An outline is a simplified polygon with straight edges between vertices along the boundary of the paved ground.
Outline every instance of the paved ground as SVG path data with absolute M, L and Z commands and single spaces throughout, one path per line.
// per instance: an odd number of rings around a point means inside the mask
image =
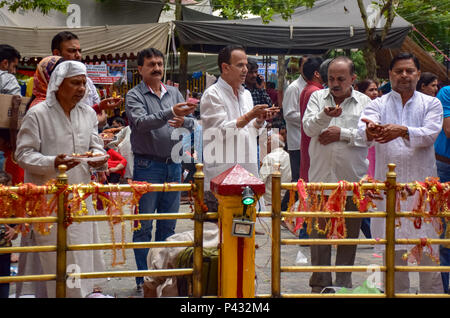
M 256 243 L 258 248 L 256 250 L 256 295 L 270 294 L 271 288 L 271 241 L 270 236 L 271 222 L 270 218 L 259 218 L 256 223 L 256 230 L 264 233 L 264 235 L 256 235 Z M 102 284 L 104 294 L 114 296 L 119 298 L 138 297 L 142 297 L 143 294 L 136 292 L 135 277 L 125 278 L 112 278 Z M 310 293 L 309 280 L 311 273 L 282 273 L 281 278 L 281 293 Z M 300 250 L 307 258 L 307 265 L 310 265 L 310 248 L 305 246 L 282 246 L 281 255 L 281 266 L 295 266 L 297 254 Z M 113 252 L 110 250 L 103 251 L 106 265 L 108 271 L 123 270 L 136 270 L 133 251 L 129 248 L 125 254 L 127 262 L 123 265 L 111 266 L 112 262 Z M 372 264 L 379 265 L 383 264 L 381 258 L 374 257 L 374 250 L 367 246 L 360 246 L 357 250 L 355 265 L 370 265 Z M 99 222 L 101 236 L 102 242 L 111 242 L 111 237 L 110 228 L 107 222 Z M 189 220 L 177 220 L 176 232 L 181 232 L 193 229 L 193 221 Z M 353 273 L 352 276 L 354 288 L 359 286 L 369 277 L 370 273 Z M 416 292 L 418 288 L 418 273 L 410 273 L 411 281 L 411 292 Z M 131 242 L 131 226 L 130 222 L 125 222 L 125 242 Z M 282 227 L 282 238 L 295 238 L 295 236 Z M 116 225 L 115 230 L 116 236 L 116 240 L 121 240 L 121 225 Z M 179 212 L 189 212 L 190 210 L 188 205 L 182 205 Z M 122 261 L 122 252 L 117 250 L 117 261 Z M 12 283 L 11 290 L 11 294 L 15 294 L 15 287 Z M 333 260 L 336 250 L 332 248 Z M 14 243 L 14 245 L 19 245 L 18 239 Z M 361 238 L 364 238 L 361 233 Z

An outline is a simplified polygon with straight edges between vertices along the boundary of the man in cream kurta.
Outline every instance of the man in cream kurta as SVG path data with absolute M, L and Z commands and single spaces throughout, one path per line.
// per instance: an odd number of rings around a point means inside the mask
M 437 177 L 437 171 L 433 144 L 442 128 L 443 112 L 440 101 L 436 98 L 415 91 L 416 84 L 420 77 L 420 66 L 418 60 L 412 55 L 404 52 L 392 60 L 389 73 L 393 91 L 372 101 L 365 109 L 361 116 L 359 124 L 359 131 L 361 136 L 369 146 L 375 143 L 376 155 L 375 180 L 385 180 L 389 162 L 396 164 L 397 183 L 405 183 L 417 181 L 422 182 L 428 177 Z M 431 223 L 422 222 L 420 229 L 416 229 L 412 221 L 407 218 L 400 218 L 401 225 L 396 227 L 395 236 L 400 239 L 439 238 L 438 234 Z M 433 272 L 420 272 L 420 293 L 442 293 L 443 289 L 439 273 Z M 396 293 L 409 293 L 409 272 L 396 272 L 395 277 Z M 385 238 L 385 218 L 373 218 L 371 222 L 371 232 L 374 238 Z M 407 262 L 401 257 L 414 246 L 396 244 L 396 265 L 406 266 Z M 412 211 L 418 196 L 413 196 L 400 203 L 401 211 Z M 437 265 L 424 253 L 420 265 Z M 438 245 L 432 245 L 434 256 L 439 258 L 439 249 Z M 386 202 L 384 200 L 376 204 L 380 210 L 385 210 Z
M 92 107 L 79 102 L 85 93 L 86 68 L 82 63 L 74 61 L 65 61 L 56 67 L 51 77 L 47 92 L 47 99 L 29 110 L 25 116 L 18 135 L 17 142 L 16 157 L 20 166 L 25 170 L 25 182 L 41 185 L 58 176 L 57 164 L 65 164 L 69 167 L 67 172 L 69 184 L 89 183 L 91 179 L 90 166 L 85 162 L 78 163 L 71 159 L 65 159 L 64 154 L 92 152 L 104 154 L 103 144 L 97 133 L 97 121 L 96 114 Z M 79 251 L 68 252 L 67 265 L 75 264 L 83 272 L 104 271 L 104 265 L 101 251 Z M 95 222 L 72 223 L 68 228 L 68 244 L 84 244 L 99 243 L 98 228 Z M 48 274 L 55 273 L 56 267 L 56 253 L 39 253 L 43 273 Z M 92 291 L 92 281 L 86 280 L 81 280 L 81 288 L 66 288 L 66 297 L 84 297 Z M 54 226 L 49 235 L 42 235 L 35 231 L 32 235 L 37 245 L 56 245 L 56 230 Z M 64 98 L 57 93 L 62 93 L 62 87 L 74 78 L 82 82 L 71 83 L 72 87 L 76 85 L 81 86 L 74 91 L 64 94 Z M 46 291 L 48 297 L 55 297 L 55 281 L 48 281 Z M 89 216 L 94 214 L 91 198 L 86 200 Z M 67 97 L 72 104 L 71 109 L 63 108 L 67 103 Z M 94 167 L 98 167 L 105 164 L 104 160 Z M 33 269 L 33 274 L 42 274 Z
M 203 134 L 203 155 L 205 179 L 205 201 L 210 211 L 217 211 L 217 204 L 214 197 L 210 191 L 210 180 L 234 165 L 239 164 L 258 178 L 257 137 L 260 128 L 264 127 L 265 119 L 269 119 L 280 110 L 274 107 L 267 109 L 268 105 L 254 105 L 250 92 L 243 87 L 247 72 L 247 57 L 243 48 L 239 46 L 227 46 L 220 51 L 218 61 L 221 76 L 216 83 L 208 88 L 203 95 L 200 106 Z
M 339 57 L 330 62 L 328 70 L 328 89 L 318 90 L 311 94 L 303 119 L 303 130 L 311 139 L 309 147 L 310 165 L 308 174 L 309 182 L 325 182 L 332 183 L 344 180 L 350 182 L 357 182 L 365 175 L 368 165 L 367 155 L 368 149 L 362 138 L 358 136 L 357 127 L 360 114 L 366 105 L 370 102 L 370 98 L 351 87 L 356 77 L 353 63 L 349 58 Z M 311 250 L 311 264 L 315 266 L 331 265 L 331 245 L 312 245 Z M 336 266 L 340 265 L 353 266 L 356 253 L 356 245 L 338 245 L 336 253 Z M 320 293 L 324 287 L 332 286 L 332 276 L 330 272 L 319 273 L 312 273 L 310 284 L 313 293 Z M 361 218 L 347 218 L 345 221 L 348 238 L 358 238 L 361 222 Z M 337 272 L 335 286 L 352 288 L 351 273 L 343 273 Z M 356 211 L 357 209 L 348 193 L 345 211 Z M 325 236 L 313 229 L 310 238 L 324 238 Z M 319 219 L 320 223 L 324 219 Z

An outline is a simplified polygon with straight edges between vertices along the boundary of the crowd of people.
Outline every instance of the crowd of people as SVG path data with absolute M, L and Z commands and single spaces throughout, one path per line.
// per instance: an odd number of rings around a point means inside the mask
M 382 94 L 378 81 L 367 79 L 358 81 L 353 60 L 344 56 L 324 60 L 318 56 L 303 56 L 300 63 L 300 76 L 287 87 L 283 96 L 278 96 L 273 83 L 265 83 L 259 74 L 256 60 L 248 58 L 244 48 L 238 45 L 228 45 L 218 53 L 219 79 L 199 96 L 197 92 L 185 98 L 176 87 L 163 83 L 165 55 L 154 47 L 140 51 L 137 56 L 138 71 L 143 80 L 128 92 L 125 97 L 100 99 L 83 63 L 79 38 L 70 31 L 56 34 L 51 44 L 51 55 L 41 60 L 34 76 L 33 94 L 18 132 L 0 129 L 0 148 L 5 157 L 3 183 L 12 185 L 27 181 L 41 186 L 57 176 L 59 165 L 66 164 L 69 184 L 88 183 L 93 180 L 104 183 L 125 183 L 132 180 L 159 183 L 188 182 L 192 175 L 195 162 L 203 162 L 205 177 L 205 203 L 209 211 L 218 211 L 218 202 L 210 187 L 210 180 L 237 163 L 266 183 L 266 195 L 258 200 L 263 210 L 271 205 L 271 178 L 275 165 L 279 163 L 283 182 L 337 182 L 341 180 L 357 182 L 367 175 L 378 180 L 384 180 L 388 163 L 395 163 L 398 182 L 421 181 L 430 176 L 440 177 L 441 182 L 450 182 L 450 86 L 439 88 L 438 77 L 430 73 L 421 73 L 419 61 L 411 53 L 402 53 L 392 59 L 389 70 L 390 92 Z M 2 94 L 20 95 L 20 89 L 14 75 L 21 54 L 9 45 L 0 45 L 0 90 Z M 180 209 L 181 192 L 151 192 L 142 195 L 137 213 L 175 213 Z M 55 273 L 56 253 L 21 253 L 19 259 L 19 275 Z M 358 238 L 361 229 L 367 238 L 385 238 L 383 219 L 350 218 L 345 220 L 348 238 Z M 309 284 L 313 293 L 321 293 L 327 286 L 352 287 L 351 272 L 338 272 L 334 281 L 330 272 L 312 273 Z M 68 244 L 99 243 L 98 228 L 96 222 L 73 223 L 68 229 Z M 77 264 L 83 272 L 104 271 L 104 262 L 99 251 L 68 252 L 68 264 Z M 448 293 L 448 273 L 420 272 L 420 293 Z M 419 230 L 407 220 L 396 228 L 396 236 L 402 238 L 439 238 L 430 224 L 423 224 Z M 50 245 L 55 242 L 56 233 L 53 228 L 48 236 L 32 230 L 21 238 L 21 246 Z M 315 266 L 331 265 L 331 245 L 311 245 L 311 264 Z M 157 220 L 154 241 L 163 241 L 176 235 L 176 220 Z M 335 265 L 353 265 L 356 257 L 356 245 L 338 245 Z M 147 242 L 152 240 L 153 220 L 142 220 L 140 228 L 133 232 L 133 242 Z M 134 249 L 137 270 L 147 270 L 153 260 L 148 248 Z M 34 282 L 35 297 L 55 297 L 55 282 Z M 89 280 L 82 280 L 81 287 L 68 289 L 67 297 L 85 297 L 97 286 Z M 408 273 L 398 271 L 395 275 L 396 292 L 410 292 Z M 4 241 L 10 242 L 17 234 L 12 224 L 0 228 Z M 1 276 L 9 275 L 11 254 L 1 254 Z M 96 153 L 101 159 L 82 163 L 70 154 Z M 396 249 L 396 265 L 408 265 L 402 256 L 410 247 L 398 245 Z M 324 234 L 313 229 L 309 236 L 303 227 L 298 234 L 300 238 L 324 238 Z M 440 246 L 441 265 L 449 265 L 449 246 Z M 349 195 L 344 209 L 354 212 L 357 208 Z M 401 203 L 402 210 L 411 211 L 414 197 Z M 1 297 L 9 297 L 9 284 L 0 284 Z M 290 192 L 283 191 L 282 209 L 287 210 Z M 136 290 L 143 290 L 144 277 L 136 277 Z M 422 265 L 432 264 L 431 257 L 423 255 Z M 89 198 L 86 203 L 89 214 L 95 214 Z M 22 286 L 19 282 L 16 289 L 17 298 L 21 295 Z M 115 113 L 107 119 L 106 110 Z M 119 111 L 123 101 L 125 111 Z

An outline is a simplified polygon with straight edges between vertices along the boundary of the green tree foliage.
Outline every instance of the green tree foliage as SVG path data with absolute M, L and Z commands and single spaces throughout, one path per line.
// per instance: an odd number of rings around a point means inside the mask
M 449 32 L 450 26 L 450 1 L 436 0 L 401 0 L 396 12 L 405 19 L 412 24 L 433 43 L 442 51 L 449 49 L 449 42 L 450 36 Z M 420 36 L 417 33 L 413 32 L 413 39 L 426 49 L 432 52 L 436 50 Z M 442 61 L 442 56 L 436 55 L 437 60 Z
M 381 13 L 386 18 L 387 23 L 383 26 L 384 30 L 381 36 L 377 36 L 374 29 L 371 29 L 366 23 L 367 42 L 367 46 L 363 53 L 352 54 L 359 60 L 364 57 L 367 72 L 362 72 L 372 78 L 376 78 L 376 70 L 375 51 L 381 48 L 385 37 L 388 32 L 395 17 L 395 13 L 397 13 L 416 27 L 421 32 L 427 36 L 436 46 L 442 50 L 448 49 L 450 17 L 449 11 L 450 7 L 450 1 L 446 0 L 379 0 L 373 2 L 379 4 Z M 243 18 L 247 14 L 259 15 L 265 23 L 269 22 L 273 14 L 281 14 L 284 19 L 288 19 L 293 14 L 295 7 L 302 6 L 312 7 L 316 1 L 312 0 L 212 0 L 211 3 L 214 9 L 220 10 L 222 16 L 231 19 Z M 365 8 L 359 0 L 362 18 L 366 22 Z M 430 51 L 435 51 L 432 47 L 421 39 L 420 43 Z
M 0 0 L 0 8 L 5 7 L 10 11 L 14 13 L 18 10 L 26 10 L 39 11 L 44 14 L 48 14 L 52 10 L 56 10 L 65 13 L 70 2 L 67 0 Z
M 315 0 L 211 0 L 211 4 L 214 10 L 220 10 L 222 16 L 228 19 L 237 19 L 244 18 L 246 14 L 251 14 L 260 16 L 264 23 L 268 23 L 274 14 L 281 14 L 282 17 L 287 20 L 292 14 L 297 7 L 302 6 L 313 7 Z

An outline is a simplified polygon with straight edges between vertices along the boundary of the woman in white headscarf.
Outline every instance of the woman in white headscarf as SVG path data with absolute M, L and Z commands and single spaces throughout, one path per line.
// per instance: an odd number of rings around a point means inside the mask
M 23 120 L 17 139 L 16 159 L 25 172 L 25 182 L 41 185 L 57 177 L 58 172 L 57 165 L 64 164 L 68 166 L 67 176 L 69 184 L 89 183 L 91 179 L 90 165 L 96 168 L 106 164 L 107 158 L 102 162 L 94 164 L 67 159 L 66 155 L 89 152 L 105 154 L 103 143 L 98 135 L 96 112 L 91 107 L 81 102 L 86 93 L 86 66 L 79 61 L 65 61 L 56 67 L 51 76 L 48 87 L 46 100 L 36 105 L 27 112 Z M 100 251 L 77 251 L 68 253 L 67 265 L 75 264 L 81 272 L 104 271 L 103 259 Z M 68 244 L 84 244 L 99 243 L 98 228 L 95 222 L 72 223 L 68 228 Z M 66 297 L 84 297 L 92 291 L 94 281 L 81 279 L 81 288 L 66 288 Z M 53 227 L 49 235 L 42 235 L 34 231 L 27 237 L 38 245 L 56 245 L 56 227 Z M 43 273 L 48 274 L 55 273 L 56 265 L 56 253 L 39 253 L 39 260 L 42 266 Z M 55 297 L 55 281 L 47 281 L 45 292 L 35 293 L 39 297 Z M 90 197 L 86 202 L 90 216 L 94 213 Z M 41 274 L 36 272 L 39 268 L 32 268 L 31 273 L 25 269 L 25 274 Z

